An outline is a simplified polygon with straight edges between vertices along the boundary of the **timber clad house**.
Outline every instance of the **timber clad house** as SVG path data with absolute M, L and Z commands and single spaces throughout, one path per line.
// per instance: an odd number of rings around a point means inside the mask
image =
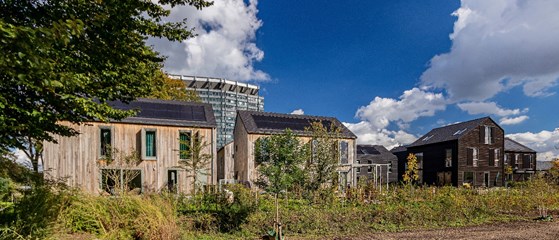
M 282 133 L 289 128 L 301 141 L 306 142 L 312 141 L 312 137 L 306 128 L 310 127 L 313 122 L 321 122 L 326 127 L 332 124 L 338 127 L 341 131 L 341 135 L 338 141 L 339 161 L 338 171 L 340 178 L 341 186 L 354 185 L 356 177 L 353 173 L 352 168 L 355 157 L 355 141 L 357 137 L 339 121 L 335 118 L 314 116 L 284 114 L 264 112 L 248 111 L 238 111 L 236 121 L 234 135 L 234 178 L 239 182 L 251 185 L 257 181 L 258 177 L 257 168 L 255 160 L 255 143 L 259 138 Z
M 376 183 L 398 183 L 398 158 L 383 146 L 379 145 L 357 145 L 357 154 L 356 163 L 354 166 L 356 178 L 356 182 L 365 181 L 372 181 Z
M 528 180 L 536 171 L 536 151 L 533 150 L 509 138 L 505 138 L 505 147 L 504 166 L 506 169 L 509 165 L 513 173 L 509 174 L 506 174 L 506 181 L 521 181 Z
M 432 185 L 446 185 L 461 186 L 465 184 L 488 187 L 497 186 L 503 186 L 503 160 L 505 141 L 503 129 L 489 117 L 482 118 L 455 124 L 433 129 L 413 143 L 407 146 L 407 153 L 412 153 L 416 155 L 419 167 L 420 183 Z M 400 161 L 406 161 L 406 159 L 400 159 Z
M 193 184 L 185 171 L 180 168 L 179 161 L 188 159 L 189 155 L 179 151 L 189 149 L 188 142 L 196 133 L 209 145 L 201 151 L 211 156 L 211 160 L 207 167 L 207 175 L 199 176 L 202 183 L 211 184 L 216 184 L 217 171 L 215 146 L 216 134 L 216 123 L 211 106 L 208 104 L 147 99 L 139 99 L 128 104 L 117 102 L 110 103 L 114 108 L 126 110 L 133 109 L 138 110 L 137 115 L 119 121 L 101 122 L 90 122 L 80 125 L 66 124 L 77 130 L 81 134 L 71 137 L 54 136 L 58 144 L 45 141 L 43 158 L 45 178 L 62 179 L 70 186 L 78 187 L 87 192 L 98 194 L 105 192 L 114 193 L 115 181 L 107 179 L 108 174 L 120 174 L 121 178 L 127 173 L 131 172 L 135 173 L 128 190 L 134 189 L 141 192 L 155 192 L 167 189 L 174 191 L 189 192 Z M 137 154 L 141 160 L 132 166 L 112 165 L 104 161 L 111 150 L 127 154 Z

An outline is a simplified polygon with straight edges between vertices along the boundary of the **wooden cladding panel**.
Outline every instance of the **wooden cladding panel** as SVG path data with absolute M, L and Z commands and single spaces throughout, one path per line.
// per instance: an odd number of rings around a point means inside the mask
M 125 155 L 135 151 L 141 154 L 140 141 L 142 128 L 156 130 L 156 144 L 157 160 L 145 160 L 133 168 L 142 170 L 143 183 L 144 191 L 158 191 L 166 187 L 168 169 L 179 167 L 179 131 L 199 131 L 209 145 L 204 151 L 214 157 L 208 167 L 209 174 L 206 179 L 206 183 L 216 183 L 216 163 L 215 142 L 215 130 L 208 128 L 189 128 L 166 126 L 160 126 L 119 123 L 90 123 L 83 125 L 70 125 L 82 134 L 72 137 L 65 137 L 55 136 L 59 144 L 45 142 L 44 161 L 45 176 L 58 179 L 64 179 L 71 186 L 75 186 L 92 193 L 100 193 L 100 168 L 98 161 L 101 157 L 99 152 L 100 146 L 100 126 L 112 127 L 113 147 Z M 179 171 L 179 190 L 187 192 L 191 189 L 191 180 L 186 178 L 186 174 Z

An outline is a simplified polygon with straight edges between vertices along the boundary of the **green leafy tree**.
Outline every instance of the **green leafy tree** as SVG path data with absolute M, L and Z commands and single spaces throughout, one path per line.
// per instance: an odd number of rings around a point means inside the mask
M 181 144 L 188 146 L 187 148 L 179 151 L 179 154 L 185 156 L 185 159 L 181 159 L 179 162 L 181 168 L 183 168 L 186 172 L 188 177 L 193 179 L 193 194 L 196 195 L 196 191 L 200 184 L 199 176 L 208 176 L 210 172 L 208 172 L 212 157 L 210 154 L 203 152 L 211 145 L 205 141 L 203 136 L 201 136 L 199 132 L 195 132 L 191 138 L 184 140 L 180 140 Z
M 305 169 L 308 174 L 306 189 L 312 193 L 316 193 L 319 189 L 327 184 L 336 182 L 337 178 L 337 168 L 339 164 L 339 154 L 338 143 L 341 136 L 341 130 L 334 124 L 328 127 L 323 125 L 322 122 L 313 122 L 310 127 L 306 129 L 311 136 L 311 140 L 308 144 L 310 154 L 308 156 Z
M 203 0 L 165 0 L 157 1 L 135 0 L 106 0 L 102 1 L 58 0 L 30 1 L 6 0 L 0 2 L 0 74 L 0 147 L 25 148 L 24 138 L 31 138 L 37 141 L 54 141 L 53 135 L 69 136 L 78 134 L 75 130 L 60 122 L 65 121 L 78 124 L 83 122 L 95 120 L 106 121 L 110 119 L 121 119 L 132 114 L 133 111 L 114 110 L 106 101 L 118 100 L 128 102 L 140 96 L 148 96 L 153 90 L 154 82 L 160 71 L 164 58 L 146 44 L 147 37 L 166 38 L 172 41 L 181 41 L 195 36 L 187 26 L 185 20 L 178 22 L 170 22 L 162 20 L 171 13 L 162 6 L 190 5 L 198 9 L 212 4 Z
M 403 176 L 403 180 L 405 184 L 411 184 L 419 180 L 419 172 L 418 167 L 419 167 L 416 155 L 412 153 L 410 153 L 407 158 L 407 168 Z
M 269 192 L 277 194 L 284 190 L 292 190 L 298 184 L 302 183 L 305 174 L 303 169 L 307 154 L 305 146 L 296 137 L 291 130 L 287 129 L 284 133 L 267 137 L 262 137 L 255 142 L 255 161 L 257 165 L 257 169 L 259 174 L 257 185 Z
M 281 237 L 281 226 L 279 218 L 279 209 L 278 196 L 281 191 L 287 191 L 293 189 L 298 183 L 302 183 L 305 175 L 303 168 L 307 155 L 305 145 L 300 142 L 290 129 L 286 129 L 284 133 L 267 137 L 262 137 L 255 142 L 255 160 L 259 177 L 257 184 L 268 192 L 273 193 L 275 197 L 276 212 L 275 231 Z
M 166 100 L 174 100 L 194 102 L 202 102 L 199 96 L 194 90 L 187 90 L 185 82 L 179 79 L 174 79 L 161 72 L 155 79 L 156 83 L 154 87 L 154 91 L 147 98 L 152 98 Z

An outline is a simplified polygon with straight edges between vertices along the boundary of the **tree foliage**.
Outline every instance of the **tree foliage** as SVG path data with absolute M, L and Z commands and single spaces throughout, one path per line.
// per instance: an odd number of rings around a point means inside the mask
M 308 181 L 307 179 L 306 189 L 312 192 L 314 192 L 318 190 L 328 182 L 335 182 L 337 179 L 337 169 L 339 162 L 339 152 L 338 143 L 341 136 L 341 130 L 336 125 L 326 126 L 321 122 L 313 122 L 310 127 L 306 129 L 310 134 L 312 139 L 309 143 L 310 155 L 307 159 L 306 166 L 306 171 L 308 175 Z
M 122 119 L 133 112 L 116 110 L 107 105 L 107 101 L 118 100 L 128 102 L 138 97 L 149 95 L 153 89 L 155 79 L 159 75 L 164 57 L 145 44 L 148 37 L 166 38 L 175 41 L 180 41 L 195 36 L 190 29 L 186 28 L 185 20 L 178 22 L 162 21 L 171 13 L 162 6 L 190 5 L 198 9 L 212 4 L 203 0 L 164 0 L 160 1 L 126 0 L 85 1 L 81 0 L 52 0 L 36 1 L 2 0 L 0 4 L 0 60 L 0 147 L 24 147 L 24 138 L 30 137 L 38 141 L 53 141 L 53 134 L 68 136 L 78 134 L 72 128 L 59 124 L 62 121 L 77 123 L 94 120 L 107 121 L 111 119 Z
M 204 152 L 210 144 L 205 141 L 203 136 L 201 136 L 199 132 L 195 132 L 191 138 L 187 140 L 180 140 L 181 144 L 185 144 L 190 147 L 184 150 L 180 150 L 180 155 L 186 156 L 186 159 L 182 159 L 179 161 L 180 167 L 185 170 L 188 177 L 193 179 L 193 193 L 195 196 L 196 191 L 200 184 L 199 176 L 207 176 L 210 174 L 208 172 L 210 163 L 213 157 L 209 154 Z
M 267 137 L 262 137 L 255 142 L 255 159 L 259 176 L 257 185 L 269 192 L 277 194 L 284 190 L 290 190 L 304 182 L 305 173 L 303 167 L 308 154 L 304 144 L 301 143 L 291 130 L 287 129 L 284 133 Z
M 194 102 L 201 102 L 201 99 L 195 91 L 186 89 L 186 85 L 183 80 L 178 79 L 174 79 L 161 72 L 155 79 L 155 83 L 154 90 L 147 98 L 152 98 L 166 100 L 174 100 Z
M 407 158 L 407 168 L 403 176 L 403 180 L 405 184 L 411 184 L 419 180 L 419 172 L 418 167 L 419 169 L 417 158 L 415 154 L 411 153 L 410 153 Z

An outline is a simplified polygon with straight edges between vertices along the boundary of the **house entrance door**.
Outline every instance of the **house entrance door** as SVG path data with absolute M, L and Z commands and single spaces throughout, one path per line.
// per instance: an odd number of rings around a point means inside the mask
M 484 175 L 484 183 L 485 187 L 489 187 L 490 185 L 490 174 L 489 172 L 485 172 Z

